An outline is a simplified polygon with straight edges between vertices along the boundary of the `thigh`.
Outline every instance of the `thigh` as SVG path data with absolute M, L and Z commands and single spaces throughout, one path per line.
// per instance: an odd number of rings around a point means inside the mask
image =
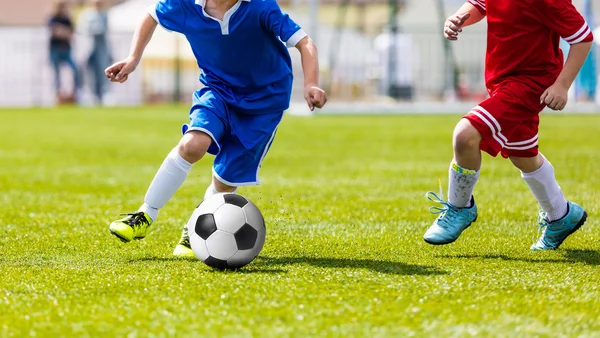
M 507 136 L 507 140 L 501 152 L 503 157 L 509 157 L 513 156 L 518 157 L 535 157 L 538 153 L 538 138 L 539 114 L 536 114 L 522 120 L 513 129 L 511 134 Z
M 190 123 L 183 125 L 182 130 L 183 134 L 193 130 L 204 132 L 211 137 L 213 141 L 207 152 L 214 155 L 218 155 L 222 148 L 222 143 L 225 136 L 229 131 L 228 124 L 228 110 L 224 102 L 217 96 L 208 88 L 204 88 L 194 93 L 193 104 L 190 110 Z
M 538 89 L 521 83 L 509 83 L 494 93 L 492 97 L 484 101 L 465 116 L 482 136 L 481 149 L 494 157 L 501 153 L 504 157 L 513 156 L 519 156 L 528 157 L 537 155 L 537 135 L 539 120 L 539 114 L 543 107 L 539 102 Z
M 230 131 L 223 139 L 221 152 L 216 156 L 214 167 L 214 173 L 216 178 L 223 183 L 232 186 L 257 185 L 260 181 L 258 175 L 260 167 L 274 140 L 277 128 L 283 116 L 283 112 L 259 115 L 253 115 L 233 113 L 229 114 L 230 127 Z

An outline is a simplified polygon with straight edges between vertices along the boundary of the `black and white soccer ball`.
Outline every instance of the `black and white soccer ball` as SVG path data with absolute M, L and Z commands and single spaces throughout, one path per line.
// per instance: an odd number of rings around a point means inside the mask
M 187 224 L 191 247 L 196 257 L 209 266 L 220 269 L 231 269 L 240 268 L 252 262 L 258 255 L 262 249 L 266 238 L 266 229 L 263 216 L 257 207 L 248 199 L 238 194 L 227 193 L 229 194 L 217 194 L 205 200 L 196 208 Z

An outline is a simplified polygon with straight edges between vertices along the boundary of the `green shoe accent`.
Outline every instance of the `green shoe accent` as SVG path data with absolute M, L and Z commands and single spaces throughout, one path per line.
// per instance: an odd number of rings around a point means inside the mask
M 173 255 L 177 257 L 186 258 L 196 258 L 195 254 L 191 248 L 187 227 L 188 226 L 184 226 L 182 233 L 182 235 L 179 241 L 174 250 Z
M 153 221 L 145 212 L 137 212 L 136 213 L 126 214 L 125 218 L 112 222 L 109 227 L 111 233 L 125 243 L 135 240 L 139 240 L 145 238 L 148 232 L 148 230 Z

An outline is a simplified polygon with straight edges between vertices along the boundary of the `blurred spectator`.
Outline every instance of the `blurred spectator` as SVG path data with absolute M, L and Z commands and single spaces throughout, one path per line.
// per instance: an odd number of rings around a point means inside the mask
M 72 102 L 76 101 L 79 84 L 79 73 L 72 56 L 72 42 L 74 30 L 74 26 L 69 14 L 68 3 L 63 0 L 58 0 L 55 4 L 55 8 L 49 22 L 50 36 L 50 58 L 55 77 L 54 84 L 58 102 L 63 102 L 67 101 Z M 64 97 L 61 92 L 60 66 L 65 63 L 71 68 L 73 75 L 73 91 L 70 96 Z
M 372 66 L 377 69 L 376 73 L 379 80 L 379 92 L 383 95 L 390 93 L 390 87 L 394 98 L 402 100 L 412 100 L 414 93 L 414 78 L 416 58 L 415 59 L 416 51 L 411 36 L 402 32 L 397 32 L 394 40 L 390 29 L 385 29 L 383 33 L 376 37 L 374 41 L 374 53 L 371 58 Z M 395 67 L 395 77 L 392 83 L 390 66 Z M 394 57 L 393 64 L 390 63 L 390 55 Z
M 99 0 L 89 0 L 87 9 L 82 12 L 79 23 L 80 31 L 91 40 L 91 47 L 89 55 L 87 58 L 87 67 L 90 78 L 90 83 L 95 100 L 97 104 L 103 105 L 108 81 L 103 71 L 111 64 L 112 60 L 111 53 L 108 41 L 108 18 L 107 9 L 108 5 L 105 1 Z

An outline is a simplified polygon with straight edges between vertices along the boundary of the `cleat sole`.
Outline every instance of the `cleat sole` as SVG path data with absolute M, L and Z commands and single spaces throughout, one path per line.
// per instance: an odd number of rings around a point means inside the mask
M 578 223 L 570 233 L 571 234 L 572 234 L 578 230 L 584 225 L 587 220 L 588 215 L 586 211 L 584 211 L 581 219 Z
M 451 241 L 445 242 L 433 242 L 428 240 L 424 238 L 424 240 L 427 244 L 434 245 L 443 245 L 450 244 L 454 242 L 459 238 L 457 236 L 457 238 Z M 473 223 L 477 221 L 477 217 L 475 217 L 475 219 L 465 227 L 461 233 L 463 232 L 470 227 Z M 459 236 L 460 238 L 460 235 Z
M 123 242 L 124 243 L 128 243 L 131 241 L 123 237 L 119 234 L 111 229 L 108 230 L 111 232 L 112 236 L 113 235 Z

